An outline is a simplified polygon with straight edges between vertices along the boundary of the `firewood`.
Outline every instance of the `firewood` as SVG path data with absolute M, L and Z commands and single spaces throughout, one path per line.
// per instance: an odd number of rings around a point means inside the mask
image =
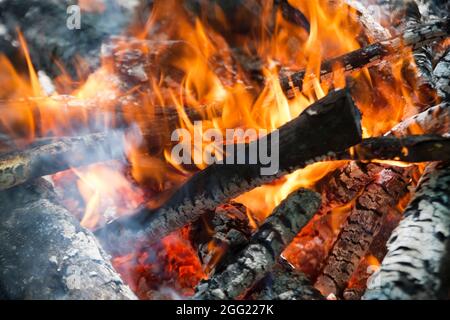
M 340 68 L 347 72 L 353 72 L 365 67 L 368 67 L 390 56 L 398 54 L 401 49 L 405 47 L 410 47 L 414 50 L 432 42 L 442 39 L 448 36 L 450 29 L 449 18 L 430 24 L 424 24 L 412 29 L 408 29 L 404 33 L 390 39 L 374 43 L 365 47 L 323 62 L 321 66 L 320 77 L 323 78 L 329 77 L 332 72 L 336 71 L 336 68 Z M 305 70 L 292 73 L 288 76 L 284 76 L 280 77 L 280 82 L 283 90 L 289 98 L 295 97 L 295 90 L 302 90 L 305 74 Z
M 292 268 L 288 263 L 278 263 L 269 274 L 257 283 L 249 292 L 245 297 L 245 299 L 254 300 L 323 300 L 324 298 L 317 289 L 314 288 L 305 274 Z
M 327 296 L 330 294 L 341 295 L 358 264 L 361 259 L 366 253 L 375 235 L 379 232 L 382 220 L 387 211 L 399 201 L 400 197 L 406 193 L 409 180 L 406 169 L 392 167 L 381 170 L 372 182 L 366 186 L 363 192 L 357 199 L 354 207 L 341 231 L 337 241 L 336 241 L 326 262 L 321 274 L 316 281 L 315 287 L 319 289 L 323 295 Z
M 190 231 L 190 239 L 194 248 L 196 248 L 201 262 L 206 273 L 211 275 L 224 269 L 233 258 L 237 252 L 241 251 L 249 242 L 252 230 L 248 216 L 247 208 L 243 205 L 232 201 L 232 202 L 219 206 L 214 210 L 208 211 L 195 222 L 191 224 Z
M 448 102 L 444 102 L 420 113 L 404 120 L 392 128 L 386 135 L 387 136 L 403 137 L 404 136 L 422 133 L 429 134 L 446 134 L 450 132 L 450 107 Z
M 98 133 L 75 137 L 63 138 L 48 144 L 39 145 L 35 147 L 21 151 L 4 154 L 0 156 L 0 190 L 6 189 L 16 186 L 32 179 L 56 173 L 73 167 L 77 167 L 91 164 L 97 162 L 123 158 L 124 156 L 124 139 L 123 135 L 117 132 L 112 132 L 108 133 Z
M 450 187 L 450 163 L 433 163 L 428 166 L 418 185 L 412 200 L 405 211 L 403 219 L 392 235 L 388 243 L 388 252 L 382 263 L 381 267 L 370 279 L 364 299 L 444 299 L 448 297 L 449 284 L 448 279 L 449 264 L 450 224 L 450 199 L 448 191 Z
M 235 258 L 234 263 L 229 264 L 223 272 L 215 274 L 212 278 L 199 284 L 194 299 L 234 299 L 243 294 L 266 275 L 274 266 L 279 256 L 286 247 L 309 220 L 319 207 L 321 202 L 320 197 L 317 193 L 305 189 L 301 189 L 288 196 L 273 212 L 259 229 L 252 237 L 249 244 Z
M 91 232 L 81 227 L 75 217 L 59 204 L 56 196 L 49 182 L 43 179 L 39 179 L 32 183 L 20 186 L 0 193 L 0 205 L 2 209 L 0 229 L 0 296 L 4 299 L 49 299 L 53 300 L 78 299 L 136 299 L 135 295 L 122 281 L 109 262 L 109 258 L 99 245 Z
M 400 138 L 387 136 L 364 139 L 361 143 L 356 145 L 345 151 L 330 155 L 328 159 L 333 160 L 337 159 L 340 160 L 346 159 L 351 160 L 395 160 L 412 163 L 418 162 L 441 161 L 450 160 L 450 138 L 436 135 L 418 135 L 414 136 L 408 136 Z
M 319 159 L 329 152 L 336 152 L 344 149 L 359 142 L 361 137 L 359 114 L 346 90 L 339 90 L 331 93 L 323 99 L 318 101 L 305 110 L 300 116 L 278 129 L 279 137 L 278 150 L 280 155 L 278 173 L 270 175 L 262 175 L 260 170 L 264 167 L 261 163 L 253 164 L 237 164 L 234 158 L 225 159 L 224 163 L 215 163 L 191 177 L 162 207 L 153 210 L 148 208 L 144 207 L 131 216 L 117 219 L 97 232 L 105 247 L 115 252 L 128 251 L 130 243 L 134 243 L 141 238 L 145 238 L 149 241 L 154 241 L 195 220 L 208 210 L 212 210 L 216 207 L 243 193 L 261 185 L 269 182 Z M 245 145 L 246 154 L 258 141 Z M 272 139 L 273 134 L 269 134 L 268 140 Z

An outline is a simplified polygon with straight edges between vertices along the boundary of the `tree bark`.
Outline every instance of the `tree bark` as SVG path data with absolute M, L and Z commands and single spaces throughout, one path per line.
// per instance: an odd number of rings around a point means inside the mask
M 32 184 L 24 185 L 0 193 L 0 204 L 2 208 L 0 230 L 0 298 L 10 299 L 136 299 L 135 295 L 131 291 L 122 281 L 109 262 L 109 258 L 99 246 L 92 233 L 82 228 L 73 216 L 63 207 L 59 204 L 49 183 L 43 179 L 39 179 Z

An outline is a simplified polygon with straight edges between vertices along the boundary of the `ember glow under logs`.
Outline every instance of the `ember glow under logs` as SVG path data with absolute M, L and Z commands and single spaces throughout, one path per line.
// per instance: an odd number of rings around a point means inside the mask
M 0 212 L 0 299 L 228 299 L 249 300 L 268 299 L 291 300 L 314 299 L 439 299 L 448 297 L 446 249 L 449 245 L 448 219 L 449 203 L 450 120 L 449 5 L 445 1 L 317 0 L 250 0 L 22 1 L 0 0 Z

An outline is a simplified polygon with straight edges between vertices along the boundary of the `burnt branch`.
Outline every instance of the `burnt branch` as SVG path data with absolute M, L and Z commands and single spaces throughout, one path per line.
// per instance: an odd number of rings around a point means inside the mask
M 446 102 L 450 101 L 450 48 L 448 48 L 445 54 L 440 60 L 436 66 L 434 70 L 434 74 L 436 81 L 436 86 L 438 95 L 442 100 Z
M 56 195 L 48 182 L 42 178 L 30 184 L 23 185 L 0 193 L 0 205 L 2 209 L 0 229 L 0 292 L 3 299 L 48 299 L 52 300 L 77 299 L 136 299 L 135 295 L 122 281 L 120 277 L 113 269 L 105 252 L 101 249 L 92 233 L 81 227 L 75 217 L 58 203 Z
M 448 280 L 450 233 L 450 198 L 448 192 L 450 188 L 450 167 L 448 163 L 434 163 L 429 165 L 420 181 L 413 198 L 405 211 L 403 219 L 392 235 L 387 245 L 388 252 L 382 263 L 381 267 L 371 278 L 364 299 L 444 299 L 448 297 L 449 284 Z
M 410 47 L 414 50 L 433 42 L 444 38 L 448 36 L 450 30 L 449 19 L 438 21 L 432 24 L 424 24 L 412 29 L 408 29 L 402 34 L 387 40 L 381 41 L 332 59 L 323 62 L 321 66 L 320 75 L 321 78 L 329 77 L 337 68 L 341 68 L 346 72 L 353 72 L 365 67 L 369 67 L 390 56 L 397 55 L 404 47 Z M 295 97 L 296 90 L 301 92 L 306 75 L 304 69 L 286 76 L 280 76 L 280 82 L 283 90 L 289 98 Z
M 307 223 L 320 206 L 321 199 L 317 193 L 305 189 L 301 189 L 288 196 L 273 212 L 259 229 L 252 237 L 248 245 L 235 257 L 235 261 L 227 266 L 223 272 L 215 274 L 212 278 L 198 285 L 194 299 L 234 299 L 243 294 L 265 276 L 274 266 L 279 256 L 287 245 L 290 243 L 295 236 Z
M 154 241 L 197 219 L 207 211 L 211 210 L 243 193 L 261 185 L 272 181 L 284 175 L 321 159 L 329 152 L 338 152 L 359 142 L 361 138 L 359 114 L 347 90 L 334 91 L 323 99 L 318 101 L 305 110 L 299 117 L 281 127 L 277 131 L 279 139 L 274 141 L 279 155 L 279 169 L 275 174 L 264 175 L 261 170 L 265 167 L 260 161 L 255 164 L 237 164 L 236 154 L 225 159 L 224 163 L 215 163 L 191 177 L 162 207 L 152 210 L 145 207 L 140 209 L 133 216 L 121 218 L 109 224 L 97 232 L 106 247 L 115 252 L 123 250 L 127 251 L 130 243 L 135 243 L 141 238 L 145 238 L 149 241 Z M 259 140 L 243 145 L 247 156 L 251 149 L 257 147 Z M 265 137 L 272 142 L 274 132 Z M 270 143 L 266 143 L 270 153 L 274 152 Z

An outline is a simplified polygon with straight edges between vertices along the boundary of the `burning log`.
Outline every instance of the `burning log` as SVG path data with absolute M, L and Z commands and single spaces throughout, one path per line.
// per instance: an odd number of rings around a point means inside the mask
M 450 167 L 448 163 L 434 163 L 429 165 L 420 181 L 413 198 L 405 211 L 403 219 L 392 235 L 388 243 L 388 252 L 382 263 L 381 268 L 371 278 L 364 299 L 444 299 L 448 297 L 449 284 L 448 280 L 450 232 L 450 198 L 448 192 L 450 185 Z
M 400 137 L 419 133 L 436 134 L 445 134 L 450 132 L 450 107 L 448 102 L 444 102 L 405 120 L 398 124 L 389 131 L 385 136 L 393 136 Z
M 111 132 L 107 134 L 103 133 L 86 135 L 77 137 L 63 138 L 51 143 L 40 145 L 26 150 L 9 153 L 0 156 L 0 190 L 6 189 L 16 186 L 32 179 L 59 172 L 73 167 L 77 167 L 103 161 L 114 159 L 120 159 L 124 154 L 124 141 L 123 136 L 117 133 Z
M 412 29 L 408 29 L 402 34 L 387 40 L 378 42 L 335 58 L 323 62 L 321 66 L 320 76 L 323 78 L 329 77 L 332 72 L 336 71 L 336 68 L 340 68 L 347 72 L 353 72 L 365 67 L 368 67 L 383 59 L 396 54 L 404 47 L 410 47 L 414 50 L 432 42 L 445 38 L 450 33 L 449 19 L 444 19 L 431 24 L 424 24 Z M 296 90 L 302 90 L 303 82 L 306 75 L 304 70 L 295 72 L 290 75 L 280 77 L 280 82 L 283 90 L 289 98 L 294 98 Z
M 304 273 L 294 269 L 286 262 L 284 263 L 278 263 L 269 274 L 257 283 L 246 296 L 245 299 L 256 300 L 323 300 L 324 298 L 317 289 L 314 288 L 309 280 Z
M 331 155 L 329 159 L 350 160 L 391 160 L 402 161 L 412 163 L 417 162 L 440 161 L 449 160 L 450 154 L 450 138 L 446 137 L 431 135 L 419 135 L 417 136 L 408 136 L 403 138 L 399 138 L 387 136 L 365 139 L 359 144 L 345 151 L 336 153 L 335 155 Z
M 356 203 L 328 257 L 322 272 L 315 283 L 315 287 L 319 289 L 323 295 L 327 296 L 330 294 L 340 295 L 345 288 L 351 276 L 355 270 L 360 260 L 366 253 L 369 248 L 373 238 L 379 231 L 383 218 L 387 211 L 399 201 L 400 197 L 406 193 L 409 182 L 409 177 L 406 169 L 391 167 L 386 167 L 377 174 L 373 181 L 366 186 L 362 194 L 356 199 Z
M 310 30 L 310 24 L 308 20 L 303 13 L 289 3 L 288 0 L 276 0 L 275 2 L 276 4 L 277 2 L 280 7 L 283 17 L 288 21 L 298 26 L 303 27 L 309 34 Z
M 208 274 L 224 269 L 235 255 L 247 245 L 251 235 L 252 231 L 247 213 L 247 209 L 244 205 L 234 202 L 230 202 L 204 214 L 199 220 L 191 225 L 190 238 L 194 248 L 196 248 L 205 271 Z
M 2 209 L 2 222 L 0 226 L 0 297 L 6 299 L 137 299 L 131 291 L 122 281 L 109 262 L 109 258 L 99 246 L 92 233 L 82 228 L 73 216 L 63 207 L 59 204 L 49 183 L 45 179 L 40 179 L 31 184 L 20 186 L 0 193 L 0 205 Z
M 127 251 L 130 243 L 134 243 L 139 239 L 145 238 L 149 241 L 154 241 L 195 220 L 207 211 L 211 210 L 245 192 L 304 166 L 330 152 L 340 151 L 360 141 L 361 137 L 359 114 L 347 90 L 339 90 L 331 93 L 308 108 L 297 118 L 281 127 L 277 131 L 279 142 L 275 144 L 280 155 L 278 172 L 270 175 L 261 175 L 261 169 L 265 167 L 260 163 L 252 164 L 237 164 L 234 154 L 222 162 L 211 165 L 204 170 L 196 174 L 181 187 L 166 204 L 154 211 L 145 207 L 132 216 L 121 218 L 107 225 L 102 230 L 98 230 L 98 234 L 105 246 L 114 252 Z M 251 149 L 260 144 L 259 140 L 244 145 L 247 156 Z M 268 143 L 269 151 L 274 152 L 274 148 Z M 272 141 L 273 133 L 267 136 L 268 140 Z
M 259 229 L 252 237 L 249 244 L 235 258 L 235 262 L 228 265 L 224 271 L 215 275 L 208 280 L 198 285 L 196 294 L 193 299 L 233 299 L 238 297 L 264 277 L 274 266 L 278 257 L 295 236 L 309 220 L 319 207 L 321 202 L 320 197 L 317 193 L 304 189 L 300 189 L 292 194 L 279 205 Z

